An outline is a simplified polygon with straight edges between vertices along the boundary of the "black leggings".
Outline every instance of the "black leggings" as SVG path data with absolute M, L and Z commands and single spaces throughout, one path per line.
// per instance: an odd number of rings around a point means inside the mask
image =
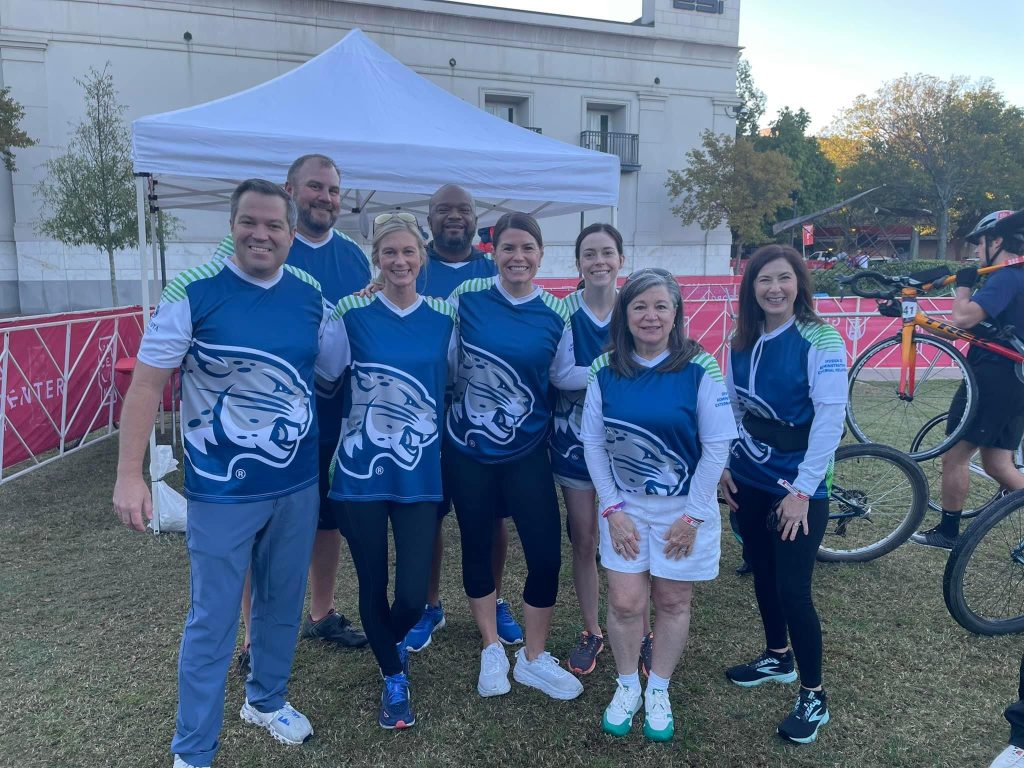
M 1011 727 L 1009 743 L 1016 747 L 1024 748 L 1024 656 L 1021 660 L 1018 694 L 1018 701 L 1008 707 L 1005 711 L 1005 716 Z
M 433 545 L 437 522 L 437 502 L 400 503 L 391 501 L 334 502 L 349 546 L 358 577 L 360 618 L 371 648 L 384 675 L 388 676 L 403 671 L 396 646 L 420 618 L 425 602 L 433 552 Z M 388 604 L 389 565 L 388 550 L 388 522 L 390 518 L 396 554 L 394 603 Z
M 561 560 L 561 532 L 560 515 L 545 441 L 523 457 L 499 464 L 485 464 L 468 457 L 449 444 L 442 450 L 461 536 L 463 583 L 468 598 L 483 598 L 496 590 L 491 566 L 495 518 L 512 516 L 521 541 L 527 566 L 527 576 L 523 592 L 524 603 L 537 608 L 552 607 L 556 601 Z
M 815 688 L 821 684 L 822 640 L 820 624 L 812 599 L 812 579 L 817 550 L 823 538 L 828 516 L 828 499 L 812 499 L 809 504 L 808 517 L 809 535 L 799 531 L 794 541 L 783 541 L 779 531 L 768 527 L 768 517 L 773 505 L 782 498 L 736 481 L 737 518 L 743 542 L 744 557 L 753 570 L 756 597 L 764 628 L 767 648 L 782 649 L 791 641 L 802 684 L 805 688 Z

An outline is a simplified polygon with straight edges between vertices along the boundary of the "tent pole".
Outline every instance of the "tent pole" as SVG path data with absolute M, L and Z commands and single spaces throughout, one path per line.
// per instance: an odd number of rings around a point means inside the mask
M 147 193 L 147 178 L 142 175 L 136 175 L 138 243 L 138 254 L 140 271 L 141 287 L 143 330 L 148 324 L 151 304 L 150 299 L 149 273 L 147 263 L 147 235 L 146 231 L 147 213 L 146 197 Z M 155 485 L 153 481 L 153 470 L 156 448 L 156 441 L 155 430 L 151 426 L 149 440 L 151 495 Z M 160 533 L 160 511 L 157 505 L 157 499 L 154 493 L 152 500 L 153 504 L 153 519 L 152 526 L 155 534 Z
M 610 221 L 611 225 L 617 228 L 618 226 L 618 210 L 617 206 L 610 206 Z

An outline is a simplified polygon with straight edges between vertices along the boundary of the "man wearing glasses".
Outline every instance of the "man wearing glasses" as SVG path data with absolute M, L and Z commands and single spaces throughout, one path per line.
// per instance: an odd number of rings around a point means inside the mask
M 298 208 L 297 230 L 286 264 L 305 270 L 320 283 L 324 299 L 331 308 L 343 297 L 363 289 L 371 279 L 369 264 L 363 252 L 355 242 L 333 228 L 340 212 L 340 172 L 333 160 L 321 154 L 307 154 L 296 159 L 289 169 L 284 187 Z M 366 636 L 335 608 L 335 587 L 341 548 L 339 525 L 326 499 L 329 462 L 338 440 L 341 420 L 341 399 L 339 389 L 329 392 L 317 391 L 316 404 L 319 433 L 320 489 L 320 510 L 309 575 L 310 593 L 310 611 L 303 621 L 301 636 L 352 648 L 361 648 L 367 644 Z M 239 671 L 247 674 L 249 663 L 250 602 L 248 584 L 241 604 L 246 630 L 245 644 L 238 660 Z M 217 248 L 218 256 L 233 253 L 233 241 L 229 235 Z

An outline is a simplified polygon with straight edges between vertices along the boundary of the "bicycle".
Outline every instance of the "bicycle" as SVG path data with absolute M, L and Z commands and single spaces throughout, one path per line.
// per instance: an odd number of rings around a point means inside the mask
M 980 462 L 979 454 L 975 452 L 969 464 L 970 480 L 969 489 L 962 514 L 962 519 L 973 519 L 990 505 L 1008 493 L 1005 489 L 1000 487 L 984 470 Z M 945 424 L 948 414 L 944 413 L 929 420 L 910 443 L 912 452 L 923 451 L 945 436 Z M 941 487 L 941 458 L 937 457 L 919 462 L 927 478 L 930 492 L 937 492 Z M 1024 471 L 1024 442 L 1013 452 L 1013 460 L 1018 469 Z M 927 507 L 933 511 L 941 512 L 941 503 L 933 498 L 928 498 Z
M 997 329 L 990 323 L 982 323 L 971 331 L 931 317 L 918 309 L 919 294 L 951 284 L 956 278 L 941 267 L 905 276 L 888 276 L 875 271 L 863 271 L 839 281 L 859 297 L 879 299 L 879 311 L 884 317 L 902 317 L 902 328 L 896 335 L 873 343 L 850 367 L 847 424 L 857 441 L 887 444 L 905 451 L 916 461 L 934 458 L 959 441 L 977 407 L 977 383 L 965 356 L 950 340 L 975 346 L 1014 361 L 1017 377 L 1024 381 L 1024 344 L 1013 333 L 1011 328 Z M 949 433 L 933 444 L 913 449 L 911 443 L 929 421 L 948 411 L 953 395 L 962 384 L 965 391 L 965 407 L 960 421 L 948 429 Z M 996 266 L 979 269 L 979 275 L 1024 262 L 1024 257 L 1016 257 Z M 860 286 L 865 280 L 884 286 L 883 290 L 866 290 Z
M 885 555 L 904 543 L 918 527 L 924 517 L 928 498 L 927 480 L 921 468 L 904 453 L 885 445 L 866 443 L 839 446 L 835 455 L 830 500 L 829 521 L 823 541 L 818 550 L 817 559 L 826 562 L 865 562 Z
M 1024 632 L 1024 490 L 1007 494 L 984 510 L 960 537 L 947 560 L 943 581 L 943 592 L 946 605 L 952 617 L 968 631 L 983 635 L 994 635 Z

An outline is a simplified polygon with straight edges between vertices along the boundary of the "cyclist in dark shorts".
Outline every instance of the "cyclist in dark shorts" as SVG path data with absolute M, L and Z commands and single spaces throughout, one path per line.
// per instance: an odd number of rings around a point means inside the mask
M 1009 490 L 1024 489 L 1024 475 L 1016 467 L 1012 456 L 1024 434 L 1024 382 L 1017 378 L 1013 361 L 971 345 L 967 359 L 975 375 L 978 387 L 978 408 L 962 439 L 942 455 L 941 520 L 937 527 L 913 535 L 912 540 L 923 545 L 951 549 L 959 533 L 959 522 L 969 485 L 969 464 L 974 452 L 980 451 L 982 466 L 987 474 Z M 1017 338 L 1024 338 L 1024 267 L 1012 266 L 991 273 L 977 292 L 971 294 L 978 278 L 978 267 L 972 266 L 958 270 L 951 322 L 968 330 L 987 320 L 1001 328 L 1012 327 Z M 996 211 L 982 218 L 966 239 L 976 246 L 980 267 L 997 265 L 1024 252 L 1024 233 L 1007 220 L 1012 211 Z M 947 425 L 957 425 L 965 407 L 965 392 L 962 384 L 951 404 Z

